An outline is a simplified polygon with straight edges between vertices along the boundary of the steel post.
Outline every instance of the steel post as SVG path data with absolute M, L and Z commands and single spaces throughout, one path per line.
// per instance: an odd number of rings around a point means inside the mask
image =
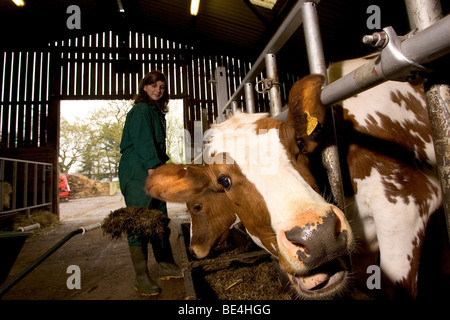
M 434 146 L 436 157 L 436 164 L 443 194 L 443 205 L 446 217 L 448 236 L 450 241 L 450 87 L 446 84 L 435 84 L 426 90 L 426 99 L 428 107 L 429 119 L 432 132 Z M 407 8 L 409 21 L 411 29 L 417 29 L 420 35 L 422 31 L 439 22 L 443 15 L 441 6 L 439 0 L 405 0 Z M 408 47 L 404 50 L 414 50 L 420 56 L 423 49 L 426 52 L 429 48 L 414 44 L 414 48 Z M 434 41 L 442 41 L 440 33 L 435 35 Z M 434 54 L 434 52 L 428 51 L 429 53 Z M 430 80 L 433 81 L 431 74 Z
M 244 92 L 246 108 L 246 112 L 249 113 L 255 113 L 255 102 L 254 91 L 254 87 L 252 83 L 245 83 L 244 88 Z
M 315 3 L 306 1 L 303 5 L 302 14 L 304 33 L 310 71 L 311 74 L 322 74 L 325 78 L 325 86 L 327 83 L 327 71 L 320 31 L 319 22 Z M 345 201 L 342 177 L 340 165 L 335 122 L 333 109 L 330 109 L 331 119 L 330 124 L 333 134 L 327 138 L 327 144 L 322 153 L 322 162 L 326 170 L 332 193 L 336 203 L 341 210 L 345 210 Z
M 240 104 L 236 101 L 233 101 L 232 104 L 232 114 L 234 114 L 238 111 L 236 110 L 240 110 L 239 105 Z
M 323 74 L 326 80 L 325 85 L 327 84 L 327 72 L 325 59 L 323 51 L 323 47 L 322 42 L 319 25 L 319 22 L 315 2 L 305 2 L 303 5 L 302 14 L 303 26 L 307 51 L 309 66 L 311 74 Z
M 266 76 L 272 84 L 272 86 L 269 91 L 270 105 L 270 115 L 273 117 L 277 115 L 281 112 L 282 108 L 282 104 L 280 92 L 280 86 L 279 84 L 278 73 L 275 54 L 271 53 L 267 53 L 265 58 L 266 72 Z
M 217 67 L 215 71 L 215 80 L 209 82 L 215 85 L 217 98 L 218 112 L 218 116 L 216 122 L 219 123 L 224 121 L 226 117 L 224 116 L 225 111 L 225 107 L 227 103 L 228 97 L 228 92 L 226 74 L 226 67 Z

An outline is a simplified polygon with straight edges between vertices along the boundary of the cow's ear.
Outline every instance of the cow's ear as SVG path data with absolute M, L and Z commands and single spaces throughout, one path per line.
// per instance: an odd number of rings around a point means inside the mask
M 208 176 L 204 171 L 205 167 L 193 165 L 189 166 L 173 164 L 166 164 L 156 168 L 152 174 L 147 177 L 145 188 L 146 193 L 152 197 L 165 201 L 173 202 L 186 203 L 194 197 L 204 192 L 211 182 Z
M 324 82 L 324 77 L 321 75 L 314 74 L 305 77 L 294 83 L 290 91 L 288 104 L 289 106 L 289 111 L 287 121 L 289 123 L 295 128 L 297 139 L 308 139 L 323 125 L 325 118 L 325 109 L 321 102 L 320 97 L 321 90 Z

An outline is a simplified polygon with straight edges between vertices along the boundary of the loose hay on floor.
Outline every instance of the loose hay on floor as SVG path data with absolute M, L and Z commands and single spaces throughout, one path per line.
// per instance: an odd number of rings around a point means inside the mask
M 291 300 L 289 293 L 284 289 L 281 281 L 271 261 L 265 261 L 256 265 L 248 266 L 242 266 L 224 269 L 219 271 L 208 274 L 204 277 L 207 282 L 216 293 L 218 300 Z
M 41 228 L 32 230 L 32 236 L 41 236 L 46 234 L 54 230 L 59 223 L 58 218 L 56 214 L 49 211 L 41 210 L 35 210 L 31 212 L 29 218 L 26 213 L 20 213 L 15 217 L 14 221 L 14 225 L 13 229 L 16 230 L 21 227 L 24 227 L 38 223 L 39 223 L 40 227 Z
M 157 210 L 153 210 L 141 207 L 124 207 L 111 212 L 104 220 L 102 225 L 103 233 L 110 235 L 113 239 L 117 239 L 130 236 L 162 239 L 164 230 L 169 223 L 170 219 L 163 215 L 161 211 Z

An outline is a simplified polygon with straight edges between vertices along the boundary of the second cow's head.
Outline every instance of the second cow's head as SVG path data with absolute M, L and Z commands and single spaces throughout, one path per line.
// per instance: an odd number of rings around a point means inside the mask
M 147 179 L 146 190 L 149 195 L 166 201 L 187 203 L 191 218 L 191 249 L 198 258 L 205 257 L 213 246 L 225 238 L 230 227 L 238 217 L 254 241 L 276 257 L 300 296 L 306 298 L 328 298 L 340 293 L 345 288 L 348 281 L 349 266 L 348 257 L 354 247 L 353 235 L 344 214 L 334 205 L 327 202 L 320 194 L 310 168 L 307 153 L 312 153 L 317 145 L 314 139 L 316 129 L 324 123 L 325 111 L 320 101 L 320 92 L 323 81 L 322 76 L 313 75 L 300 80 L 292 87 L 289 98 L 289 114 L 286 122 L 281 122 L 262 114 L 237 114 L 221 124 L 214 125 L 210 132 L 211 138 L 204 151 L 204 166 L 167 164 L 160 167 Z

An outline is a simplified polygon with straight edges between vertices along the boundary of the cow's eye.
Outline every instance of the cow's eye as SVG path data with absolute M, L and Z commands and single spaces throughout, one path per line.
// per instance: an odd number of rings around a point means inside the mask
M 305 144 L 303 139 L 300 138 L 296 140 L 297 145 L 301 153 L 307 153 L 305 149 Z
M 231 179 L 229 177 L 225 176 L 220 176 L 218 179 L 218 183 L 222 185 L 223 186 L 225 190 L 229 190 L 231 186 Z
M 193 206 L 193 210 L 194 212 L 198 212 L 202 210 L 202 204 L 196 204 Z

